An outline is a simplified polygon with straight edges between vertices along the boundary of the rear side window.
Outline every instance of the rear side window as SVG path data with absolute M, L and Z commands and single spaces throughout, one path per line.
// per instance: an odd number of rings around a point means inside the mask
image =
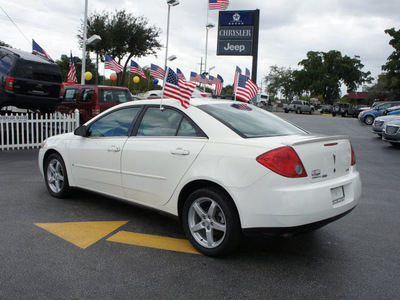
M 82 92 L 80 100 L 80 102 L 92 102 L 93 89 L 83 89 Z
M 7 55 L 3 53 L 0 53 L 0 73 L 7 75 L 10 71 L 12 64 L 12 59 Z
M 77 98 L 78 89 L 68 89 L 65 91 L 64 102 L 76 102 Z
M 132 100 L 130 95 L 128 91 L 126 90 L 105 90 L 107 89 L 99 91 L 99 102 L 112 103 L 124 103 Z
M 269 113 L 264 110 L 248 104 L 240 102 L 235 102 L 231 103 L 225 103 L 201 105 L 197 106 L 199 108 L 212 116 L 224 124 L 242 137 L 247 138 L 267 137 L 288 135 L 303 134 L 308 133 L 270 113 Z
M 147 110 L 140 124 L 138 129 L 137 136 L 186 136 L 199 137 L 204 136 L 200 130 L 186 117 L 181 113 L 172 109 L 166 109 L 162 110 L 158 107 L 151 107 L 147 109 Z
M 61 82 L 61 75 L 58 66 L 54 64 L 50 64 L 40 63 L 30 61 L 22 60 L 18 60 L 15 71 L 15 77 L 18 77 L 27 79 L 43 81 L 52 82 Z

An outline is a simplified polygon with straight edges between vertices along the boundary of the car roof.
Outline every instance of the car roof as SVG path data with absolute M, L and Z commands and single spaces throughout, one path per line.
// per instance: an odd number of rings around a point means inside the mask
M 20 58 L 25 60 L 43 63 L 50 64 L 54 64 L 56 63 L 39 55 L 31 53 L 17 49 L 6 47 L 1 46 L 0 49 L 10 52 L 10 53 L 15 55 Z
M 143 104 L 148 105 L 165 105 L 178 107 L 182 106 L 180 101 L 175 99 L 167 98 L 162 99 L 162 101 L 159 97 L 158 99 L 148 99 L 131 101 L 115 106 L 116 107 L 120 107 L 129 106 L 133 104 L 135 105 L 139 105 Z M 233 103 L 233 101 L 231 100 L 217 99 L 208 98 L 204 97 L 202 98 L 191 98 L 190 102 L 190 106 L 197 106 L 207 104 Z M 239 103 L 244 103 L 242 102 L 236 101 Z

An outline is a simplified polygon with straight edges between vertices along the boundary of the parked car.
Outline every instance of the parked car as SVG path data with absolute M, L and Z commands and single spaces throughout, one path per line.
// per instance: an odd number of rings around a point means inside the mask
M 357 105 L 356 107 L 355 105 L 356 114 L 355 112 L 355 116 L 357 119 L 361 111 L 367 110 L 372 108 L 366 105 Z
M 113 107 L 78 128 L 74 132 L 48 138 L 43 144 L 38 157 L 39 166 L 49 193 L 55 197 L 65 197 L 73 186 L 153 208 L 179 217 L 189 240 L 196 249 L 206 255 L 216 256 L 226 254 L 237 246 L 243 233 L 257 233 L 294 234 L 314 230 L 347 214 L 356 206 L 361 194 L 361 181 L 356 166 L 354 151 L 348 138 L 344 136 L 327 136 L 311 134 L 256 106 L 225 100 L 192 98 L 190 108 L 184 109 L 178 100 L 164 99 L 160 109 L 160 100 L 133 101 Z
M 133 100 L 129 90 L 124 87 L 103 86 L 89 85 L 69 85 L 64 89 L 60 106 L 57 108 L 57 112 L 70 114 L 71 113 L 78 109 L 80 114 L 80 119 L 81 125 L 95 116 L 113 106 Z
M 300 114 L 304 112 L 311 114 L 313 114 L 315 110 L 314 106 L 309 103 L 310 102 L 299 100 L 294 100 L 289 104 L 284 104 L 283 109 L 285 113 L 292 111 L 296 112 L 296 114 Z
M 58 65 L 52 61 L 38 55 L 15 49 L 6 47 L 0 47 L 0 108 L 7 106 L 11 106 L 23 109 L 37 110 L 43 113 L 53 112 L 59 106 L 59 100 L 61 84 L 61 74 Z
M 385 110 L 386 110 L 391 107 L 400 105 L 400 101 L 392 101 L 390 102 L 386 102 L 379 104 L 372 109 L 363 111 L 359 114 L 359 120 L 364 123 L 368 125 L 372 125 L 375 118 L 381 116 Z
M 392 145 L 397 148 L 400 148 L 400 118 L 395 118 L 397 119 L 392 119 L 386 123 L 386 125 L 382 131 L 382 140 L 388 142 Z
M 390 115 L 384 115 L 386 116 L 381 116 L 374 119 L 374 121 L 372 125 L 372 132 L 379 135 L 381 138 L 383 128 L 385 127 L 387 122 L 391 120 L 400 119 L 400 116 L 398 115 L 388 116 Z
M 143 95 L 144 98 L 149 99 L 156 99 L 161 97 L 163 92 L 163 90 L 150 90 Z M 192 97 L 192 98 L 203 97 L 207 97 L 211 98 L 212 96 L 212 94 L 207 92 L 202 91 L 200 88 L 196 87 L 193 92 Z
M 321 108 L 317 110 L 322 114 L 331 114 L 332 112 L 332 105 L 321 105 Z
M 356 115 L 356 111 L 355 107 L 351 104 L 347 103 L 334 103 L 333 107 L 332 108 L 332 116 L 340 115 L 343 117 L 351 116 L 355 116 Z
M 400 114 L 400 106 L 395 106 L 391 107 L 387 109 L 383 112 L 383 115 L 396 115 Z

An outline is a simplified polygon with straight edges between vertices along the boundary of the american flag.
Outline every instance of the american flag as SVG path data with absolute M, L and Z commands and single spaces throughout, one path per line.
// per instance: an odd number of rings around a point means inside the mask
M 164 80 L 165 84 L 164 85 L 163 95 L 180 101 L 183 107 L 188 108 L 190 104 L 190 99 L 192 95 L 193 91 L 196 86 L 195 82 L 186 81 L 178 78 L 177 74 L 171 69 L 167 67 L 166 75 Z
M 186 79 L 184 75 L 180 69 L 178 67 L 177 69 L 177 73 L 176 73 L 179 79 L 187 80 Z
M 214 94 L 216 95 L 220 95 L 222 91 L 223 85 L 224 80 L 223 79 L 218 73 L 217 77 L 217 81 L 218 79 L 220 83 L 217 83 L 215 89 Z
M 195 82 L 188 81 L 181 79 L 179 81 L 179 85 L 181 93 L 181 99 L 182 97 L 181 103 L 183 107 L 188 108 L 190 104 L 190 99 L 192 95 L 194 90 L 197 85 Z
M 163 69 L 158 66 L 154 64 L 151 64 L 150 75 L 151 76 L 159 79 L 164 80 L 166 73 Z
M 236 97 L 248 102 L 254 97 L 257 95 L 258 89 L 257 85 L 249 78 L 247 76 L 240 74 L 238 80 L 238 84 L 236 93 Z
M 234 87 L 233 92 L 236 93 L 238 83 L 238 79 L 239 75 L 243 74 L 242 73 L 242 71 L 237 65 L 236 68 L 234 78 Z
M 209 10 L 226 10 L 228 8 L 229 4 L 229 0 L 209 0 Z
M 72 54 L 72 51 L 70 55 L 69 69 L 67 77 L 67 82 L 70 83 L 75 83 L 77 82 L 76 71 L 74 62 Z
M 245 74 L 248 78 L 250 78 L 250 70 L 247 68 L 246 67 Z
M 122 72 L 123 70 L 123 66 L 115 61 L 112 57 L 107 54 L 105 56 L 105 69 L 109 69 L 115 71 L 117 73 Z
M 249 104 L 245 103 L 235 103 L 230 106 L 232 107 L 240 110 L 251 111 L 252 111 L 252 108 L 247 105 Z
M 131 62 L 130 73 L 139 75 L 140 76 L 144 79 L 146 79 L 146 77 L 142 69 L 135 61 L 131 60 Z
M 199 82 L 205 84 L 211 84 L 209 80 L 205 75 L 201 74 L 202 75 L 197 75 L 200 77 Z
M 33 47 L 32 53 L 34 53 L 44 57 L 52 61 L 54 60 L 45 52 L 43 48 L 41 48 L 32 38 L 32 49 Z
M 197 82 L 201 82 L 198 80 L 201 80 L 201 77 L 195 72 L 191 72 L 190 81 Z

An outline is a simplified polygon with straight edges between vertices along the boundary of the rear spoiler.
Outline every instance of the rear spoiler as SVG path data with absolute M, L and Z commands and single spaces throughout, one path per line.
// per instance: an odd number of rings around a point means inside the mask
M 316 142 L 325 142 L 337 140 L 349 140 L 349 137 L 344 135 L 327 136 L 323 135 L 317 135 L 313 138 L 302 141 L 296 142 L 292 144 L 289 145 L 294 146 L 295 146 L 313 143 Z

